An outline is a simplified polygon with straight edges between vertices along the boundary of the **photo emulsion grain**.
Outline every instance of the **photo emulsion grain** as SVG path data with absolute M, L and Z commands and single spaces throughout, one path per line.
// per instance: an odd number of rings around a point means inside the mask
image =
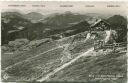
M 58 1 L 50 2 L 12 2 L 0 2 L 1 18 L 1 83 L 8 83 L 10 82 L 15 83 L 127 83 L 127 9 L 127 3 L 123 2 L 78 2 L 56 2 Z

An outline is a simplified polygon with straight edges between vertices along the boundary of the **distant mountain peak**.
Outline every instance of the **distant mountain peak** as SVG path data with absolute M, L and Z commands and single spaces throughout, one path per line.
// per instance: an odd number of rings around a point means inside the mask
M 37 20 L 35 21 L 42 19 L 43 19 L 44 16 L 40 13 L 36 12 L 29 12 L 29 13 L 25 15 L 28 19 L 33 20 Z

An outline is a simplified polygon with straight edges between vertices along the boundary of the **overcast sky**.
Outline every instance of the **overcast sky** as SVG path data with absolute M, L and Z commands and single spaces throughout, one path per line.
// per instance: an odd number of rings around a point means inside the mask
M 18 11 L 23 13 L 36 12 L 43 13 L 41 14 L 45 15 L 53 13 L 62 13 L 66 11 L 70 11 L 74 13 L 79 13 L 83 14 L 88 13 L 93 13 L 108 14 L 118 14 L 125 15 L 126 13 L 126 8 L 127 10 L 126 4 L 122 2 L 123 3 L 119 2 L 121 3 L 113 2 L 108 2 L 110 3 L 106 2 L 19 2 L 21 3 L 17 2 L 2 2 L 0 5 L 2 9 L 3 13 L 5 11 Z M 26 5 L 26 7 L 8 7 L 8 5 L 18 5 L 16 4 L 21 5 Z M 45 5 L 45 7 L 32 7 L 32 5 Z M 73 5 L 73 7 L 60 7 L 60 5 Z M 121 7 L 107 7 L 107 5 L 116 5 Z M 88 5 L 93 5 L 96 7 L 85 7 Z

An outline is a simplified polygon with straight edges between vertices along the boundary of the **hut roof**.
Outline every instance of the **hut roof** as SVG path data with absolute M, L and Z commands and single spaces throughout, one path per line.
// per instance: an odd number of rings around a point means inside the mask
M 95 27 L 96 26 L 101 22 L 103 22 L 107 24 L 108 25 L 110 25 L 107 21 L 103 19 L 99 19 L 99 20 L 95 22 L 95 23 L 90 26 L 91 27 Z

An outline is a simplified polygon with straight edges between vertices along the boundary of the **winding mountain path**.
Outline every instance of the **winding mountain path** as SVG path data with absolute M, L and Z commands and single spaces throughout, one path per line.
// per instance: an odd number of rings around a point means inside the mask
M 89 50 L 76 57 L 70 61 L 57 68 L 56 69 L 45 76 L 37 80 L 37 81 L 42 82 L 49 79 L 51 76 L 58 72 L 66 67 L 67 67 L 73 63 L 80 58 L 84 56 L 88 56 L 88 53 L 92 52 L 94 50 L 93 46 L 92 48 L 88 49 Z M 107 42 L 108 41 L 111 35 L 111 31 L 105 31 L 107 36 L 106 35 L 105 42 Z M 87 40 L 90 36 L 90 35 L 89 33 L 88 36 L 86 38 Z
M 42 82 L 50 78 L 50 76 L 51 76 L 58 72 L 66 67 L 70 65 L 80 58 L 84 56 L 88 56 L 86 55 L 95 49 L 94 48 L 90 48 L 89 50 L 84 53 L 83 53 L 70 61 L 57 68 L 52 72 L 51 72 L 44 77 L 41 78 L 36 81 Z
M 66 67 L 67 67 L 76 61 L 80 58 L 84 56 L 89 56 L 87 55 L 95 49 L 93 47 L 89 49 L 85 52 L 79 55 L 73 59 L 68 62 L 57 68 L 51 72 L 49 73 L 45 76 L 41 78 L 37 79 L 37 81 L 42 82 L 49 79 L 51 76 L 58 72 Z M 49 50 L 45 52 L 39 54 L 35 56 L 22 61 L 15 64 L 7 67 L 6 69 L 5 67 L 5 70 L 19 64 L 25 61 L 28 61 L 41 55 L 54 50 L 59 48 L 67 47 L 67 44 L 65 44 L 60 46 L 59 46 L 55 48 Z M 105 33 L 108 35 L 106 36 L 105 40 L 109 39 L 110 35 L 110 32 L 109 31 Z M 89 34 L 87 38 L 86 36 L 86 40 L 90 37 Z M 66 49 L 67 48 L 65 48 L 65 49 Z

